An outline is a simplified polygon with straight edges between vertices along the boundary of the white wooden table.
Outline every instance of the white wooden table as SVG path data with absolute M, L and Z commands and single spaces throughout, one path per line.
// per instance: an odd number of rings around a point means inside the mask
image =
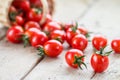
M 92 75 L 93 77 L 94 72 L 90 65 L 90 59 L 92 52 L 92 47 L 90 42 L 89 45 L 85 51 L 84 53 L 86 57 L 85 63 L 87 64 L 88 68 L 83 70 L 75 69 L 72 68 L 67 65 L 64 58 L 65 53 L 68 49 L 68 47 L 66 43 L 64 45 L 65 49 L 62 53 L 58 58 L 52 58 L 46 57 L 43 59 L 37 55 L 37 51 L 34 48 L 30 47 L 24 48 L 22 44 L 21 45 L 13 44 L 9 42 L 4 38 L 0 40 L 0 80 L 116 80 L 120 80 L 120 55 L 118 54 L 114 54 L 114 53 L 109 56 L 110 60 L 110 64 L 108 69 L 104 72 L 100 74 L 97 74 L 91 79 Z M 84 25 L 88 30 L 94 32 L 93 36 L 94 35 L 97 34 L 101 34 L 106 36 L 108 39 L 110 45 L 111 40 L 115 38 L 120 37 L 120 0 L 56 0 L 56 11 L 54 15 L 54 20 L 65 22 L 73 21 L 77 20 L 78 21 L 80 25 Z M 1 32 L 0 30 L 0 35 L 2 35 Z M 109 47 L 108 50 L 110 49 Z

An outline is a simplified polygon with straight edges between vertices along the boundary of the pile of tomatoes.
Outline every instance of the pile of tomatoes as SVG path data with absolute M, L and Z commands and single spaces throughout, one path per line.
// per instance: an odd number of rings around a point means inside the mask
M 52 58 L 59 56 L 62 52 L 64 47 L 62 43 L 67 42 L 71 48 L 71 49 L 68 50 L 65 55 L 65 59 L 68 65 L 74 68 L 78 68 L 78 67 L 82 69 L 81 65 L 83 65 L 87 68 L 86 64 L 84 62 L 85 54 L 84 56 L 84 51 L 88 45 L 88 40 L 89 34 L 88 30 L 83 27 L 79 26 L 77 23 L 65 24 L 64 25 L 59 22 L 57 22 L 53 20 L 52 19 L 49 13 L 48 12 L 47 18 L 44 24 L 42 25 L 39 24 L 40 21 L 42 16 L 42 12 L 41 5 L 42 7 L 40 0 L 14 0 L 9 10 L 9 17 L 11 25 L 11 26 L 7 32 L 6 36 L 9 42 L 16 43 L 16 44 L 21 43 L 23 43 L 25 47 L 29 45 L 33 46 L 34 47 L 39 51 L 39 55 L 41 56 L 45 56 L 46 55 Z M 109 54 L 113 51 L 105 52 L 104 51 L 104 50 L 107 45 L 107 39 L 104 37 L 100 35 L 98 36 L 94 36 L 94 37 L 91 41 L 93 46 L 96 51 L 94 53 L 91 58 L 91 65 L 95 72 L 102 72 L 107 69 L 107 68 L 109 64 L 109 57 L 108 59 Z M 116 53 L 120 53 L 120 40 L 118 39 L 111 41 L 112 50 L 113 49 Z M 15 1 L 19 1 L 19 3 L 17 2 Z

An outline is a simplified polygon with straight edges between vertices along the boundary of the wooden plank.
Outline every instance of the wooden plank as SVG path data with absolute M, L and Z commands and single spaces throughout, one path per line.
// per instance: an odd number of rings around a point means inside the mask
M 88 29 L 93 32 L 97 34 L 102 34 L 106 36 L 109 40 L 110 41 L 115 38 L 119 37 L 119 32 L 120 26 L 119 28 L 120 24 L 119 25 L 120 21 L 120 17 L 119 15 L 120 13 L 120 8 L 119 10 L 120 4 L 119 6 L 120 2 L 119 0 L 101 0 L 96 4 L 95 5 L 90 11 L 89 9 L 89 11 L 83 19 L 79 19 L 79 23 L 82 24 Z
M 65 49 L 62 53 L 58 58 L 52 58 L 46 57 L 25 79 L 26 80 L 61 80 L 80 80 L 78 79 L 86 80 L 120 80 L 120 68 L 119 70 L 120 64 L 120 55 L 116 54 L 112 54 L 109 56 L 110 60 L 110 64 L 108 69 L 104 72 L 100 74 L 97 74 L 94 76 L 94 72 L 91 66 L 90 65 L 90 58 L 93 52 L 91 43 L 89 43 L 89 45 L 84 53 L 85 53 L 86 57 L 85 63 L 86 61 L 88 68 L 89 69 L 85 69 L 82 71 L 78 69 L 74 69 L 68 66 L 66 63 L 64 58 L 66 50 L 67 50 L 67 45 L 65 44 L 64 43 Z M 87 12 L 84 18 L 80 19 L 79 23 L 82 24 L 91 31 L 95 32 L 94 33 L 92 36 L 96 35 L 97 34 L 101 34 L 105 35 L 108 39 L 109 45 L 111 41 L 111 40 L 115 38 L 120 37 L 120 31 L 119 33 L 120 27 L 119 29 L 120 23 L 120 18 L 119 13 L 120 15 L 120 8 L 119 10 L 120 4 L 120 0 L 99 0 L 94 6 L 94 7 L 90 9 L 88 13 Z M 69 15 L 67 16 L 71 15 L 69 14 L 63 8 L 63 11 L 61 10 L 63 13 L 62 15 Z M 68 18 L 64 20 L 62 21 L 66 21 L 71 19 L 73 18 L 61 17 L 64 18 Z M 110 46 L 106 49 L 109 50 L 110 50 Z M 93 77 L 92 79 L 91 79 L 92 75 Z M 71 5 L 70 8 L 71 10 Z M 58 13 L 57 15 L 59 15 Z M 65 14 L 64 13 L 65 11 Z
M 79 17 L 85 13 L 88 8 L 92 5 L 94 1 L 97 1 L 95 0 L 69 0 L 71 1 L 67 0 L 55 0 L 56 5 L 55 6 L 55 14 L 53 16 L 54 20 L 63 22 L 63 23 L 67 22 L 76 21 L 78 18 Z
M 25 76 L 34 66 L 35 64 L 36 66 L 37 61 L 41 59 L 40 58 L 37 54 L 36 50 L 35 49 L 30 47 L 24 48 L 22 44 L 13 44 L 9 42 L 5 39 L 1 41 L 0 42 L 0 80 L 19 80 Z

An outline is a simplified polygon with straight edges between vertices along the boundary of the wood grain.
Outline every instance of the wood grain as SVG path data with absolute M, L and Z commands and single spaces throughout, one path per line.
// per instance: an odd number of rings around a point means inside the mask
M 41 58 L 37 55 L 37 53 L 35 49 L 30 47 L 24 48 L 22 44 L 13 44 L 9 42 L 5 39 L 1 41 L 0 42 L 0 80 L 19 80 L 25 76 L 34 66 L 35 64 L 36 66 L 36 62 Z

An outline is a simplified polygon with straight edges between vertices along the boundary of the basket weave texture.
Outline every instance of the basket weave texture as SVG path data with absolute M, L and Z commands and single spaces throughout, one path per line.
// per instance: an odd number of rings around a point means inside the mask
M 5 24 L 3 25 L 9 27 L 10 25 L 9 24 L 8 15 L 8 11 L 9 7 L 13 0 L 0 0 L 0 23 Z M 51 15 L 53 14 L 54 10 L 54 0 L 47 0 L 48 5 L 48 9 Z M 44 4 L 43 3 L 43 5 L 44 5 Z

